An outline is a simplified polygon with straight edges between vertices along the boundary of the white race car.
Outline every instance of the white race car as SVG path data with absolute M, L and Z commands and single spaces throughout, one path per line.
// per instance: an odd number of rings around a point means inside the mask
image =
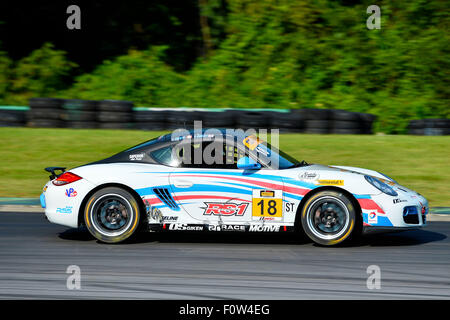
M 253 135 L 249 135 L 236 130 L 203 130 L 199 132 L 192 131 L 179 135 L 168 134 L 148 141 L 121 152 L 109 158 L 65 171 L 63 167 L 50 167 L 45 169 L 51 173 L 50 180 L 45 186 L 40 199 L 46 216 L 50 222 L 70 227 L 86 226 L 90 233 L 100 241 L 110 243 L 124 241 L 140 230 L 157 231 L 270 232 L 294 232 L 302 230 L 315 242 L 322 245 L 335 245 L 361 232 L 403 230 L 425 226 L 428 207 L 428 201 L 419 194 L 400 185 L 390 178 L 378 172 L 359 168 L 313 164 L 296 160 Z

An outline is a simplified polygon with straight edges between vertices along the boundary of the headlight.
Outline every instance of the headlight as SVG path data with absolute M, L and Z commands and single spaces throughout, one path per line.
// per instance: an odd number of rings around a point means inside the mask
M 383 182 L 376 178 L 371 176 L 366 175 L 364 176 L 367 181 L 368 182 L 376 188 L 378 189 L 384 193 L 392 196 L 396 196 L 398 195 L 396 191 L 394 190 L 389 186 Z

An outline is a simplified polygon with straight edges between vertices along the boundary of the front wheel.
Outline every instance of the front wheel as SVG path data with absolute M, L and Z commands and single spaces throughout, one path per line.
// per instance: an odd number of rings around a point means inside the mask
M 310 239 L 321 245 L 329 246 L 338 244 L 349 238 L 356 228 L 356 210 L 350 199 L 341 192 L 326 190 L 313 195 L 305 204 L 301 212 L 301 221 L 303 229 Z
M 127 191 L 123 189 L 112 187 L 108 187 L 95 192 L 88 200 L 84 212 L 84 218 L 86 226 L 89 231 L 94 237 L 103 242 L 110 243 L 116 243 L 126 240 L 134 234 L 138 227 L 140 219 L 140 214 L 139 207 L 134 197 Z

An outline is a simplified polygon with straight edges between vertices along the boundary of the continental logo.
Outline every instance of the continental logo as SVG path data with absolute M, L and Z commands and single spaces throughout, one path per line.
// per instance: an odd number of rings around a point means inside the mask
M 321 185 L 338 186 L 343 186 L 344 184 L 344 180 L 317 180 L 317 184 Z

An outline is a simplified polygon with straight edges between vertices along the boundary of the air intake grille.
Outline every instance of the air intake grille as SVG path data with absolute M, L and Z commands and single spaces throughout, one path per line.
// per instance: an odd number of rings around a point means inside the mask
M 153 192 L 156 194 L 159 199 L 169 207 L 176 210 L 180 208 L 178 206 L 177 204 L 169 192 L 167 188 L 153 188 Z
M 418 211 L 417 207 L 413 206 L 406 206 L 408 207 L 404 207 L 403 214 L 403 218 L 405 223 L 410 224 L 419 224 L 419 218 Z

